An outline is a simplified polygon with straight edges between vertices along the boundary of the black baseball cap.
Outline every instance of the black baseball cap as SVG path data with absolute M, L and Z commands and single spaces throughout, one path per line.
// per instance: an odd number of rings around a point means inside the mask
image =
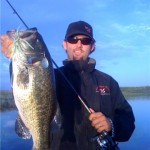
M 72 36 L 77 35 L 79 34 L 88 36 L 89 37 L 95 42 L 95 39 L 93 37 L 93 30 L 91 25 L 86 22 L 82 21 L 76 21 L 78 22 L 74 22 L 70 23 L 68 27 L 66 32 L 65 39 L 67 39 Z

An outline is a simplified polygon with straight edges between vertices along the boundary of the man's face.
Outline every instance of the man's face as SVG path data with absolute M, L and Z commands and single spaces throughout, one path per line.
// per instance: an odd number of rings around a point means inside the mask
M 63 41 L 63 46 L 67 53 L 68 60 L 86 60 L 90 53 L 91 52 L 94 50 L 95 46 L 96 45 L 92 43 L 91 40 L 92 39 L 88 39 L 90 38 L 84 35 L 77 35 L 73 37 L 72 37 L 65 41 Z

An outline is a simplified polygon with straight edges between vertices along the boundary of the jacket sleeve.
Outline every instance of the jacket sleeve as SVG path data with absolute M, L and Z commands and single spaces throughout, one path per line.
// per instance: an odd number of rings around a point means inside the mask
M 113 83 L 111 85 L 111 97 L 114 103 L 114 109 L 112 121 L 113 121 L 114 129 L 114 139 L 119 142 L 128 141 L 132 134 L 135 128 L 135 123 L 134 125 L 135 120 L 134 115 L 132 109 L 130 105 L 124 97 L 119 87 L 118 83 L 114 80 L 113 79 Z

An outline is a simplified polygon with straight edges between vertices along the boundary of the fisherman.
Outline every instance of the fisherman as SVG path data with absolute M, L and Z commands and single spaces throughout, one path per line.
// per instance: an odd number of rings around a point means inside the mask
M 57 94 L 60 107 L 62 115 L 62 127 L 63 133 L 61 138 L 61 142 L 59 150 L 98 150 L 100 149 L 96 141 L 91 142 L 92 137 L 103 131 L 107 131 L 114 141 L 123 142 L 128 141 L 131 136 L 133 132 L 135 127 L 134 122 L 135 121 L 133 112 L 131 107 L 123 95 L 121 91 L 117 82 L 110 76 L 96 69 L 95 70 L 96 61 L 88 56 L 95 50 L 95 40 L 93 36 L 93 30 L 91 25 L 86 22 L 82 21 L 78 21 L 69 24 L 67 31 L 62 44 L 65 51 L 67 55 L 67 59 L 63 61 L 63 65 L 60 69 L 68 79 L 83 99 L 90 109 L 91 113 L 90 115 L 83 105 L 80 102 L 76 94 L 65 81 L 57 69 L 56 71 L 57 89 Z
M 65 51 L 67 55 L 67 59 L 63 61 L 63 66 L 59 68 L 55 69 L 56 84 L 57 98 L 59 103 L 62 120 L 61 123 L 61 127 L 59 131 L 51 133 L 51 146 L 52 150 L 101 150 L 97 137 L 105 131 L 109 137 L 105 142 L 111 138 L 114 142 L 124 142 L 129 140 L 135 128 L 134 122 L 135 120 L 133 112 L 131 107 L 123 95 L 116 80 L 109 75 L 100 71 L 95 68 L 96 63 L 95 59 L 91 58 L 89 55 L 95 51 L 95 40 L 93 36 L 93 30 L 91 25 L 83 21 L 71 22 L 68 27 L 62 44 Z M 27 129 L 19 117 L 16 122 L 16 129 L 18 135 L 25 138 L 30 136 Z M 90 111 L 90 113 L 80 101 L 78 94 L 80 95 L 88 107 Z M 61 73 L 62 72 L 70 83 L 74 86 L 75 91 L 71 87 L 66 81 Z M 114 148 L 110 148 L 110 150 L 115 150 Z

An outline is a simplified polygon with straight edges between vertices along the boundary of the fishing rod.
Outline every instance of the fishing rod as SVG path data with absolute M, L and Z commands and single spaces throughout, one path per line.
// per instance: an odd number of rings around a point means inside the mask
M 20 16 L 14 8 L 10 3 L 8 0 L 6 0 L 6 1 L 13 10 L 14 12 L 19 18 L 24 25 L 27 29 L 29 28 Z
M 59 67 L 53 59 L 51 58 L 52 61 L 55 66 L 66 81 L 72 89 L 76 94 L 78 97 L 80 101 L 88 112 L 91 113 L 90 109 L 81 97 L 73 86 L 64 74 L 60 69 Z M 8 0 L 6 0 L 6 1 L 13 10 L 15 14 L 16 14 L 27 29 L 29 29 L 29 28 L 26 23 L 25 23 L 21 17 L 17 12 L 15 9 Z
M 66 81 L 72 89 L 77 95 L 80 101 L 89 113 L 91 113 L 91 112 L 88 106 L 87 105 L 78 93 L 70 82 L 64 74 L 60 69 L 54 60 L 51 58 L 53 63 L 61 74 Z

